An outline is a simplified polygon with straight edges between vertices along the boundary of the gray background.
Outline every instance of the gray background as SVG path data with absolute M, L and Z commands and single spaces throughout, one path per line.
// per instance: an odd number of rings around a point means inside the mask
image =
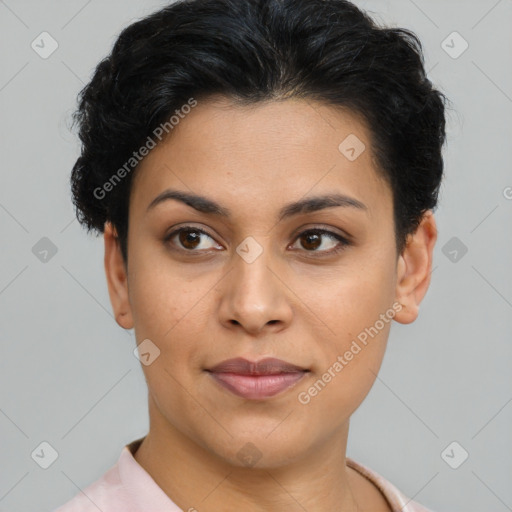
M 0 1 L 1 65 L 0 69 L 1 153 L 0 224 L 3 244 L 0 259 L 0 511 L 51 511 L 103 474 L 117 460 L 123 445 L 147 432 L 146 387 L 139 361 L 133 356 L 134 335 L 119 328 L 112 317 L 104 276 L 102 239 L 87 235 L 74 218 L 68 183 L 69 172 L 79 152 L 78 138 L 68 130 L 78 92 L 124 26 L 166 4 L 161 0 Z M 413 29 L 424 43 L 430 79 L 453 101 L 454 110 L 448 113 L 448 145 L 445 153 L 446 173 L 436 217 L 439 230 L 431 287 L 421 307 L 418 321 L 409 325 L 393 323 L 387 354 L 374 388 L 352 418 L 348 455 L 381 473 L 406 494 L 438 512 L 512 511 L 512 388 L 511 384 L 512 282 L 512 187 L 512 63 L 512 0 L 453 1 L 378 0 L 356 2 L 384 23 Z M 30 46 L 43 30 L 49 32 L 60 46 L 49 58 L 43 59 Z M 58 459 L 47 469 L 42 469 L 30 455 L 45 440 L 58 451 Z M 470 46 L 458 59 L 448 54 L 441 43 L 456 30 Z M 464 448 L 470 456 L 458 469 L 452 469 L 440 455 L 453 440 L 460 444 L 447 454 L 452 465 L 460 463 Z M 57 254 L 37 252 L 49 244 L 41 238 L 47 237 L 57 248 Z M 463 48 L 461 39 L 447 39 L 452 54 Z

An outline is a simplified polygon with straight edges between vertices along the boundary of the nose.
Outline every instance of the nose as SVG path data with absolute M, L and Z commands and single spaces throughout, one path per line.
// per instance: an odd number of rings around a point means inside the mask
M 276 260 L 272 260 L 270 249 L 265 249 L 253 262 L 248 262 L 237 253 L 233 254 L 233 266 L 222 283 L 219 311 L 220 320 L 222 324 L 230 329 L 243 329 L 252 335 L 258 335 L 264 332 L 270 332 L 275 333 L 286 328 L 292 320 L 293 310 L 289 298 L 292 293 L 287 286 L 283 270 Z

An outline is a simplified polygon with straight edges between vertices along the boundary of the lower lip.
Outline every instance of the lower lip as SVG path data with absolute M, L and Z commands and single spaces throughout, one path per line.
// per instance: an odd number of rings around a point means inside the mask
M 236 395 L 246 399 L 251 399 L 255 400 L 268 398 L 276 395 L 291 387 L 304 377 L 306 372 L 300 372 L 286 373 L 275 375 L 267 375 L 253 376 L 228 373 L 214 373 L 210 372 L 210 374 L 215 380 L 219 384 Z

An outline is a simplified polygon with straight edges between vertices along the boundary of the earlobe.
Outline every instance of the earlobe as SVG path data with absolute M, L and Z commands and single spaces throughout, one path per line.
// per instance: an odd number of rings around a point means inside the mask
M 395 320 L 406 325 L 417 319 L 420 304 L 426 294 L 430 283 L 432 267 L 434 246 L 437 239 L 437 230 L 434 216 L 430 209 L 424 215 L 420 224 L 415 232 L 409 236 L 405 249 L 399 257 L 397 269 L 396 300 L 404 306 L 395 316 Z
M 128 292 L 127 269 L 122 254 L 118 238 L 115 229 L 110 222 L 106 222 L 104 228 L 104 246 L 105 250 L 104 261 L 105 270 L 109 294 L 116 322 L 125 329 L 131 329 L 133 326 L 133 318 L 130 305 Z

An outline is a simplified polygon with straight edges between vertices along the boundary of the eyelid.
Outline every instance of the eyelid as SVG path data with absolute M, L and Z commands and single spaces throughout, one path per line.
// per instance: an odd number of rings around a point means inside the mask
M 307 225 L 306 227 L 303 225 L 295 230 L 292 235 L 294 238 L 294 240 L 300 235 L 305 232 L 312 231 L 320 231 L 328 235 L 330 234 L 334 236 L 339 237 L 344 240 L 348 243 L 353 243 L 354 237 L 347 232 L 338 228 L 334 228 L 333 226 L 329 226 L 324 224 L 314 224 L 312 225 Z
M 182 230 L 188 229 L 193 230 L 195 230 L 204 234 L 205 234 L 211 238 L 214 239 L 213 235 L 211 234 L 203 228 L 198 227 L 191 224 L 183 224 L 185 225 L 180 225 L 174 226 L 168 230 L 164 236 L 164 240 L 168 240 L 173 236 L 180 232 Z

